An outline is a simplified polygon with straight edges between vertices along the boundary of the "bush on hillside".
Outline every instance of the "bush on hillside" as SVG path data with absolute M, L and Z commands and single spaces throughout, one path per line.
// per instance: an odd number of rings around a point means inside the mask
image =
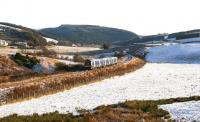
M 19 53 L 17 53 L 10 58 L 13 60 L 18 64 L 22 66 L 24 66 L 30 68 L 31 68 L 35 65 L 39 63 L 39 60 L 35 57 L 31 57 L 27 55 L 25 56 Z
M 56 70 L 66 70 L 68 67 L 65 63 L 59 62 L 55 64 L 56 68 Z
M 74 62 L 79 62 L 84 63 L 85 61 L 83 57 L 81 55 L 77 54 L 75 55 L 74 56 Z

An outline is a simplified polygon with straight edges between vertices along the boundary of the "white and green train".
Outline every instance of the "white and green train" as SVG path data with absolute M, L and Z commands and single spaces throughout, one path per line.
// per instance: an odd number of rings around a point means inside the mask
M 85 66 L 92 69 L 100 67 L 103 67 L 115 64 L 117 63 L 118 59 L 117 57 L 109 57 L 105 58 L 95 59 L 88 60 L 85 62 Z

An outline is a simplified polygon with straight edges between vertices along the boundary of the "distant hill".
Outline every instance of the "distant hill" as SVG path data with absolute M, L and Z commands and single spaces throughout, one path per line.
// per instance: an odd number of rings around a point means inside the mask
M 193 34 L 200 33 L 200 29 L 197 29 L 193 30 L 185 31 L 173 33 L 168 35 L 169 38 L 174 38 L 178 36 L 184 35 Z
M 140 36 L 140 38 L 137 38 L 130 40 L 122 42 L 116 42 L 112 44 L 116 47 L 121 46 L 130 46 L 136 44 L 140 44 L 152 42 L 159 42 L 157 43 L 164 41 L 166 41 L 164 37 L 169 34 L 157 34 L 159 35 L 154 35 L 144 36 Z
M 129 31 L 119 29 L 104 27 L 100 26 L 86 25 L 61 25 L 61 26 L 53 28 L 47 28 L 39 30 L 39 32 L 48 36 L 55 39 L 64 41 L 68 41 L 72 43 L 91 44 L 101 44 L 106 43 L 110 44 L 114 42 L 132 40 L 130 39 L 137 38 L 138 38 L 137 34 L 134 33 Z
M 130 45 L 134 43 L 138 44 L 143 43 L 147 43 L 152 42 L 156 43 L 169 42 L 169 39 L 172 38 L 178 38 L 180 36 L 190 36 L 192 34 L 200 34 L 200 29 L 194 29 L 196 30 L 183 31 L 179 32 L 171 33 L 170 34 L 166 33 L 154 35 L 144 36 L 140 36 L 140 38 L 132 39 L 134 40 L 128 40 L 130 41 L 117 43 L 115 45 L 119 46 L 124 45 Z
M 58 27 L 52 28 L 45 28 L 40 30 L 36 30 L 26 27 L 19 25 L 12 24 L 10 23 L 0 22 L 0 39 L 12 41 L 19 41 L 28 42 L 28 44 L 34 46 L 38 46 L 47 45 L 48 40 L 52 41 L 52 40 L 56 39 L 56 41 L 58 40 L 60 45 L 70 45 L 73 43 L 77 43 L 85 45 L 90 44 L 99 44 L 101 45 L 105 43 L 107 44 L 111 44 L 115 47 L 122 46 L 128 46 L 132 45 L 136 43 L 145 43 L 154 42 L 156 43 L 168 41 L 166 37 L 170 38 L 174 38 L 178 36 L 184 35 L 196 34 L 200 33 L 200 29 L 185 31 L 168 34 L 167 33 L 154 35 L 144 36 L 140 36 L 132 32 L 120 29 L 105 27 L 101 26 L 87 25 L 62 25 Z
M 42 45 L 46 45 L 47 42 L 46 41 L 43 37 L 38 31 L 25 27 L 22 26 L 9 23 L 0 22 L 0 39 L 12 41 L 16 41 L 17 43 L 17 41 L 28 42 L 29 45 L 35 46 Z

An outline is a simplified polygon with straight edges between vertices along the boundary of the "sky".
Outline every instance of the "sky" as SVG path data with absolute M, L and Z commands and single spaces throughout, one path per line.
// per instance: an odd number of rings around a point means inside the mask
M 169 33 L 187 30 L 196 29 L 200 29 L 200 0 L 0 0 L 0 22 L 8 22 L 25 26 L 36 29 L 44 28 L 49 27 L 54 27 L 58 26 L 62 24 L 77 24 L 98 25 L 102 26 L 113 27 L 128 30 L 134 32 L 140 35 L 149 35 L 161 33 Z

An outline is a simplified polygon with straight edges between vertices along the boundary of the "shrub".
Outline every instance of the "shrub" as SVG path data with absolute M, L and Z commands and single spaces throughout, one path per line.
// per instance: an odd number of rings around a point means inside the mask
M 74 62 L 79 62 L 84 63 L 85 61 L 83 57 L 81 55 L 77 54 L 75 55 L 74 56 Z
M 39 63 L 39 60 L 35 57 L 30 57 L 27 55 L 25 56 L 19 53 L 14 54 L 16 55 L 11 56 L 12 61 L 13 60 L 18 64 L 22 66 L 24 66 L 30 68 L 31 68 L 35 65 Z
M 65 63 L 59 62 L 55 64 L 56 68 L 56 70 L 66 70 L 68 67 Z

